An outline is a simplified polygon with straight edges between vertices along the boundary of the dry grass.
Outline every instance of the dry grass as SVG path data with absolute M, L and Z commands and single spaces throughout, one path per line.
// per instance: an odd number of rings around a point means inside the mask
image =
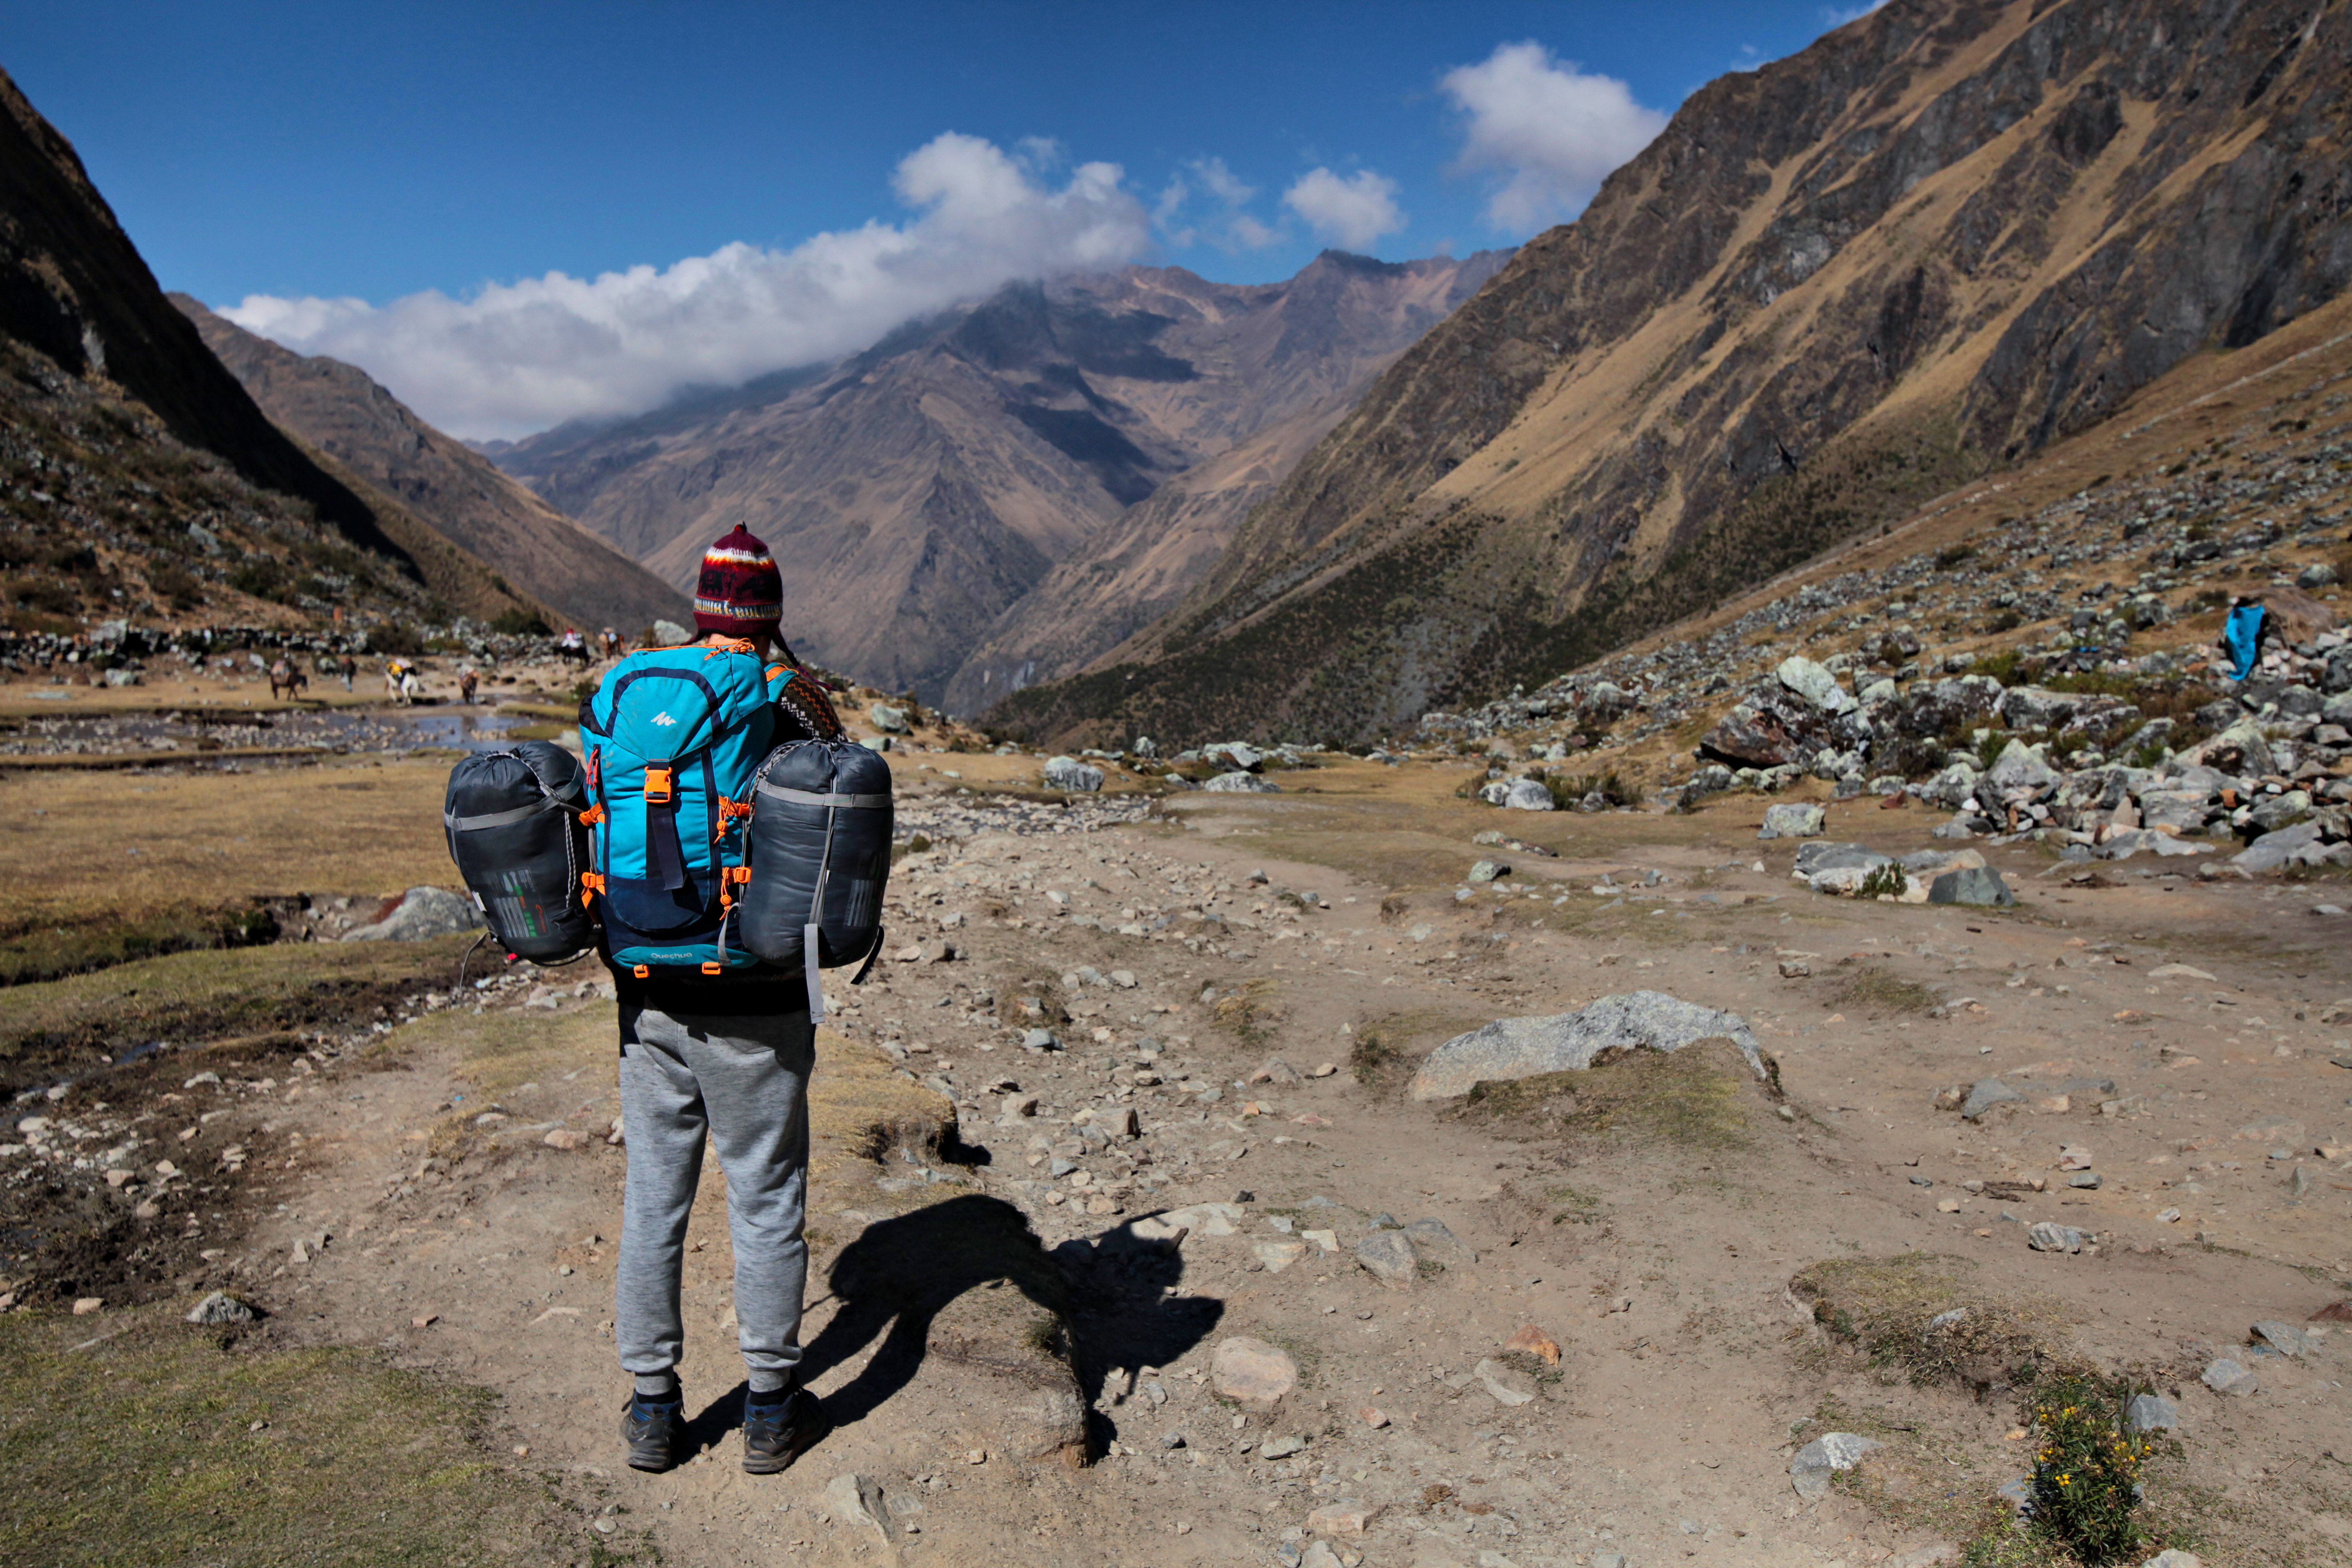
M 393 893 L 423 883 L 457 886 L 439 817 L 448 771 L 447 761 L 353 761 L 312 766 L 262 769 L 242 773 L 0 773 L 0 939 L 24 937 L 41 929 L 134 921 L 173 911 L 242 910 L 261 898 L 307 891 Z
M 1899 1371 L 1916 1384 L 1954 1384 L 1980 1395 L 1995 1388 L 2028 1386 L 2049 1373 L 2077 1369 L 2066 1331 L 2078 1315 L 2059 1300 L 2029 1291 L 1995 1292 L 1972 1283 L 1973 1263 L 1957 1258 L 1914 1253 L 1888 1257 L 1832 1258 L 1811 1265 L 1790 1279 L 1790 1290 L 1834 1340 L 1860 1350 L 1877 1364 Z
M 1461 1113 L 1482 1121 L 1515 1122 L 1548 1135 L 1573 1137 L 1628 1135 L 1686 1149 L 1732 1150 L 1749 1146 L 1768 1096 L 1735 1047 L 1727 1041 L 1704 1041 L 1671 1053 L 1639 1049 L 1605 1056 L 1591 1068 L 1540 1075 L 1506 1082 L 1480 1082 L 1465 1098 Z
M 1422 1057 L 1444 1041 L 1489 1022 L 1488 1016 L 1436 1009 L 1391 1013 L 1357 1026 L 1349 1059 L 1352 1075 L 1360 1085 L 1386 1091 L 1400 1091 Z
M 1876 1013 L 1926 1014 L 1937 1005 L 1941 998 L 1927 985 L 1903 979 L 1877 966 L 1865 966 L 1847 979 L 1834 997 L 1837 1005 Z

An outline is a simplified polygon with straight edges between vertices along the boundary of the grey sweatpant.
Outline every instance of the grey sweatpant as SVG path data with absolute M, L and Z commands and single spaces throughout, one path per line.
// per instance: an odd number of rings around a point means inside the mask
M 668 1373 L 682 1358 L 680 1275 L 688 1219 L 698 1183 L 707 1131 L 726 1178 L 734 1266 L 734 1300 L 739 1342 L 753 1390 L 777 1389 L 789 1383 L 802 1353 L 798 1340 L 807 1263 L 803 1226 L 809 1137 L 806 1090 L 814 1058 L 814 1031 L 806 1010 L 761 1016 L 676 1016 L 625 1002 L 620 1014 L 620 1080 L 627 1166 L 616 1291 L 615 1340 L 622 1366 L 641 1380 Z

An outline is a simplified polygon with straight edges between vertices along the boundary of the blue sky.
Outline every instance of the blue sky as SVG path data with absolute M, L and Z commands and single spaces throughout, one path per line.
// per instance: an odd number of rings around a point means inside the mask
M 710 5 L 163 5 L 83 1 L 17 10 L 0 62 L 71 140 L 160 279 L 296 347 L 360 362 L 436 421 L 467 435 L 518 434 L 567 417 L 635 412 L 690 384 L 730 380 L 860 347 L 898 320 L 1013 277 L 1140 259 L 1244 282 L 1287 277 L 1328 243 L 1395 258 L 1515 243 L 1576 211 L 1604 171 L 1640 146 L 1686 94 L 1717 75 L 1799 50 L 1841 17 L 1820 3 L 1590 5 L 1454 0 L 1447 3 Z

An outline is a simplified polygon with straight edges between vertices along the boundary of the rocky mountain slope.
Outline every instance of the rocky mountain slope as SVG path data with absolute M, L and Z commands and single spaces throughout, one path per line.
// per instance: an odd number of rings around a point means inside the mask
M 563 616 L 591 627 L 612 625 L 633 636 L 659 617 L 683 622 L 690 608 L 686 596 L 562 515 L 479 454 L 431 426 L 359 368 L 327 357 L 298 355 L 220 317 L 189 296 L 174 294 L 167 298 L 194 323 L 205 342 L 273 420 L 397 500 L 454 542 L 487 561 L 497 561 L 512 582 Z
M 2352 18 L 2305 5 L 1895 1 L 1790 58 L 1695 93 L 1654 145 L 1611 178 L 1582 218 L 1530 242 L 1487 288 L 1402 357 L 1252 521 L 1183 607 L 1071 682 L 1018 694 L 1000 716 L 1030 731 L 1205 737 L 1245 716 L 1262 730 L 1360 737 L 1428 709 L 1546 677 L 1735 593 L 1957 484 L 2093 425 L 2186 355 L 2248 344 L 2340 291 L 2352 269 L 2352 178 L 2345 174 Z
M 1500 258 L 1493 254 L 1392 265 L 1328 252 L 1289 281 L 1250 288 L 1212 283 L 1178 268 L 1138 268 L 1009 288 L 984 302 L 908 326 L 866 353 L 814 371 L 786 373 L 600 430 L 564 428 L 490 451 L 502 467 L 673 583 L 688 583 L 707 541 L 740 520 L 769 542 L 787 568 L 789 627 L 796 647 L 876 684 L 975 701 L 1025 667 L 1093 653 L 1125 633 L 1118 605 L 1187 585 L 1255 491 L 1222 481 L 1196 491 L 1192 526 L 1213 542 L 1203 549 L 1179 547 L 1141 566 L 1134 595 L 1112 589 L 1096 609 L 1036 635 L 1014 627 L 973 657 L 1003 615 L 1177 475 L 1350 394 L 1486 279 Z M 1115 548 L 1098 570 L 1115 579 L 1136 563 Z
M 164 296 L 65 140 L 0 73 L 0 553 L 10 619 L 25 626 L 145 614 L 250 621 L 343 609 L 358 616 L 466 614 L 485 617 L 535 606 L 471 556 L 272 424 Z

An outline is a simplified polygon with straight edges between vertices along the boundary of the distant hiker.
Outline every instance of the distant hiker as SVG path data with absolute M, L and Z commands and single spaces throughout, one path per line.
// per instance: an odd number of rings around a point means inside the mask
M 308 685 L 308 678 L 289 656 L 281 655 L 268 669 L 272 700 L 278 700 L 282 692 L 289 700 L 297 695 Z
M 469 706 L 475 704 L 478 685 L 478 672 L 469 664 L 459 671 L 458 680 L 461 703 Z
M 722 731 L 702 744 L 693 766 L 658 773 L 644 763 L 643 791 L 604 826 L 611 851 L 604 873 L 604 955 L 618 985 L 621 1091 L 627 1164 L 616 1286 L 615 1349 L 635 1385 L 622 1425 L 629 1465 L 645 1470 L 668 1468 L 682 1427 L 680 1280 L 685 1236 L 708 1136 L 725 1173 L 734 1257 L 733 1305 L 750 1390 L 744 1410 L 744 1469 L 756 1475 L 781 1472 L 816 1436 L 822 1412 L 799 1386 L 800 1328 L 808 1256 L 803 1228 L 809 1135 L 806 1093 L 815 1045 L 804 973 L 757 963 L 621 964 L 611 956 L 617 944 L 658 941 L 624 929 L 629 910 L 649 903 L 642 889 L 660 884 L 656 867 L 680 855 L 675 834 L 660 850 L 654 824 L 683 819 L 683 805 L 657 816 L 651 799 L 657 775 L 667 801 L 708 787 L 726 804 L 751 798 L 751 771 L 771 744 L 845 735 L 828 698 L 780 637 L 782 578 L 766 546 L 739 525 L 705 553 L 694 613 L 702 639 L 688 648 L 634 653 L 606 676 L 582 716 L 592 780 L 597 778 L 599 746 L 621 747 L 615 712 L 625 691 L 654 692 L 687 676 L 707 694 L 714 682 L 742 690 L 742 675 L 710 661 L 775 651 L 751 673 L 765 693 L 748 728 L 772 728 L 773 738 L 747 752 Z M 629 903 L 616 898 L 623 863 L 644 866 Z M 624 851 L 625 832 L 643 840 Z
M 617 658 L 623 647 L 623 639 L 615 628 L 606 626 L 600 634 L 600 652 L 602 659 L 608 661 Z
M 358 666 L 355 657 L 347 652 L 340 661 L 340 672 L 342 683 L 347 693 L 352 691 Z
M 568 662 L 575 663 L 583 672 L 589 666 L 590 660 L 584 640 L 576 627 L 567 627 L 559 645 L 559 656 Z
M 2228 655 L 2232 679 L 2242 681 L 2248 679 L 2257 668 L 2273 631 L 2273 623 L 2259 597 L 2241 595 L 2232 601 L 2218 646 Z

